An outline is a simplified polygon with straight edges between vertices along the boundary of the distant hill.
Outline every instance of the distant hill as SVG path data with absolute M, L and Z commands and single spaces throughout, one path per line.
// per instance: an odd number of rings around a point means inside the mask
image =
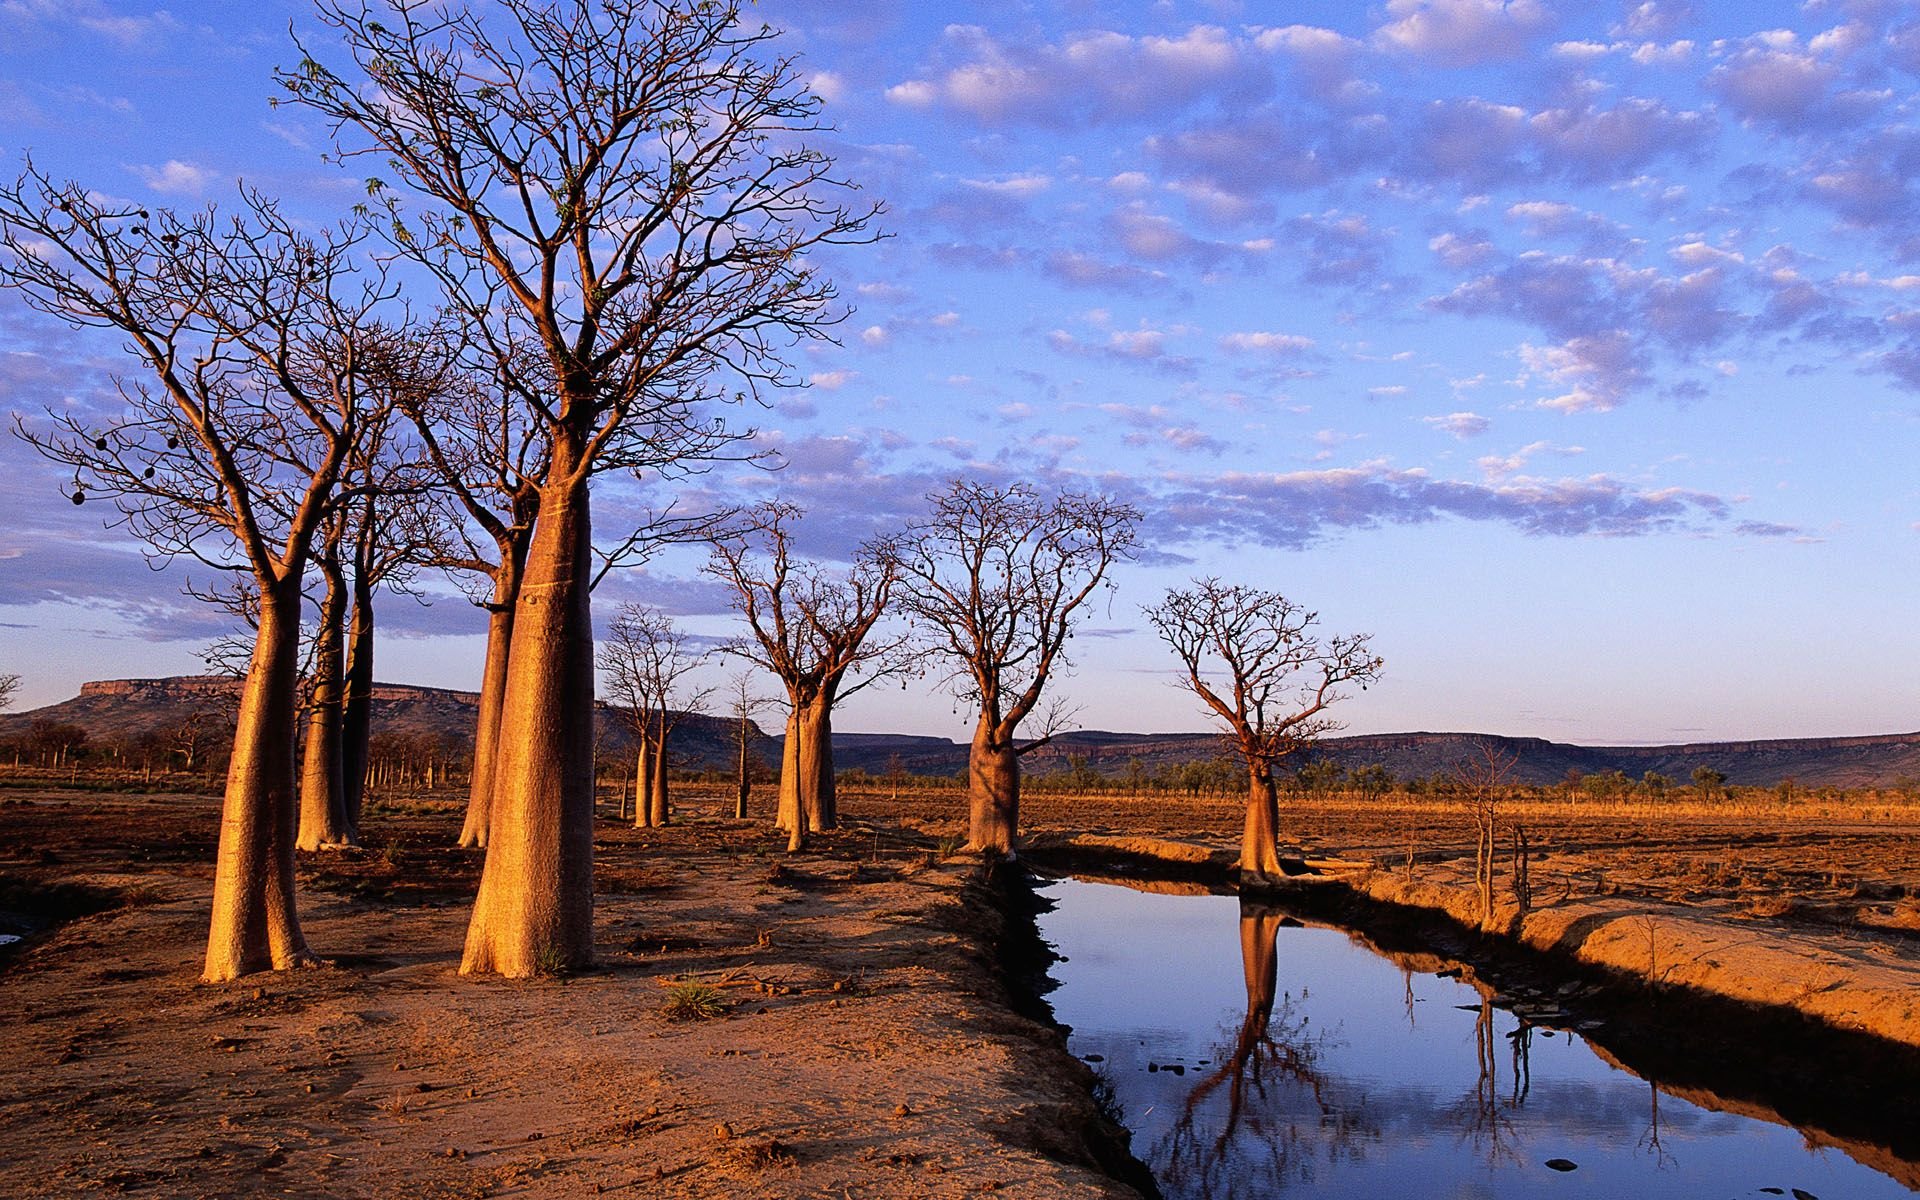
M 1329 738 L 1314 753 L 1349 768 L 1378 763 L 1400 780 L 1440 774 L 1471 756 L 1477 743 L 1488 742 L 1514 757 L 1513 782 L 1553 783 L 1574 772 L 1584 775 L 1617 770 L 1636 780 L 1650 770 L 1685 785 L 1696 766 L 1709 766 L 1743 786 L 1770 786 L 1788 777 L 1805 786 L 1888 786 L 1920 777 L 1920 733 L 1831 738 L 1696 743 L 1659 746 L 1582 746 L 1539 739 L 1463 733 L 1418 732 Z M 234 706 L 238 682 L 224 677 L 185 677 L 91 681 L 72 699 L 27 712 L 0 714 L 0 743 L 18 738 L 36 721 L 67 723 L 84 728 L 92 741 L 128 741 L 178 724 L 195 713 L 227 714 Z M 1147 771 L 1216 756 L 1226 749 L 1218 735 L 1206 733 L 1137 734 L 1074 730 L 1024 760 L 1029 772 L 1059 770 L 1074 756 L 1106 776 L 1120 775 L 1132 759 Z M 476 693 L 410 685 L 378 684 L 375 690 L 375 732 L 431 737 L 459 747 L 470 743 L 477 712 Z M 966 766 L 967 745 L 932 736 L 867 733 L 835 733 L 835 764 L 842 770 L 857 767 L 877 776 L 898 768 L 922 775 L 954 775 Z M 675 756 L 684 766 L 725 766 L 733 761 L 732 722 L 723 718 L 691 714 L 675 734 Z M 594 718 L 606 751 L 620 756 L 630 752 L 631 736 L 616 710 L 597 703 Z M 780 762 L 780 740 L 755 726 L 754 752 L 770 766 Z
M 184 676 L 167 678 L 107 680 L 84 683 L 78 697 L 37 709 L 0 715 L 0 743 L 20 737 L 37 721 L 72 724 L 85 730 L 91 742 L 130 741 L 174 727 L 197 715 L 206 719 L 230 721 L 237 704 L 239 680 L 224 677 Z M 477 717 L 478 693 L 412 685 L 376 683 L 374 690 L 374 734 L 425 737 L 469 752 Z M 671 756 L 677 764 L 692 768 L 732 765 L 736 752 L 731 719 L 689 713 L 672 735 Z M 617 755 L 630 754 L 634 739 L 619 711 L 604 703 L 595 703 L 594 721 L 604 752 Z M 780 742 L 754 725 L 754 751 L 771 766 L 779 763 Z
M 1725 774 L 1732 785 L 1771 786 L 1788 777 L 1805 786 L 1872 787 L 1920 778 L 1920 733 L 1836 738 L 1699 743 L 1659 746 L 1582 746 L 1537 739 L 1463 733 L 1415 733 L 1329 737 L 1308 758 L 1329 758 L 1346 768 L 1382 764 L 1396 779 L 1418 779 L 1444 773 L 1471 757 L 1479 743 L 1490 743 L 1516 759 L 1508 780 L 1517 783 L 1556 783 L 1573 771 L 1583 775 L 1619 770 L 1635 781 L 1651 770 L 1686 786 L 1695 767 L 1707 766 Z M 1146 772 L 1227 753 L 1222 737 L 1205 733 L 1141 734 L 1078 731 L 1063 735 L 1022 761 L 1027 772 L 1061 770 L 1070 758 L 1084 758 L 1088 766 L 1109 777 L 1123 773 L 1132 759 Z M 836 766 L 883 774 L 896 765 L 915 774 L 950 775 L 965 767 L 967 745 L 924 737 L 869 735 L 835 736 Z

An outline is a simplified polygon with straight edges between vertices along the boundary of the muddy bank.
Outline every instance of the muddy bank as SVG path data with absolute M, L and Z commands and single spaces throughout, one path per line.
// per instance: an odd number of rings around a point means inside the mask
M 599 832 L 597 969 L 566 980 L 474 981 L 456 975 L 476 854 L 451 849 L 458 812 L 385 815 L 369 825 L 367 850 L 303 859 L 303 909 L 309 940 L 330 965 L 210 987 L 196 981 L 212 873 L 208 857 L 139 852 L 213 813 L 162 802 L 93 805 L 52 798 L 0 812 L 0 869 L 39 885 L 59 879 L 133 900 L 37 935 L 0 976 L 0 1195 L 55 1196 L 145 1190 L 154 1195 L 383 1197 L 584 1196 L 786 1197 L 1139 1196 L 1109 1173 L 1125 1167 L 1119 1133 L 1103 1121 L 1085 1077 L 1052 1028 L 1016 1011 L 997 947 L 1010 927 L 994 885 L 967 859 L 938 860 L 911 834 L 863 826 L 821 839 L 818 851 L 788 859 L 768 830 L 688 812 L 676 827 L 642 832 L 604 823 Z M 708 989 L 724 1016 L 676 1021 L 669 1002 L 690 984 Z M 60 864 L 30 862 L 25 846 L 51 848 Z
M 1483 934 L 1472 920 L 1471 878 L 1449 880 L 1438 870 L 1412 884 L 1395 874 L 1302 854 L 1299 859 L 1344 868 L 1303 875 L 1260 894 L 1301 915 L 1331 924 L 1407 969 L 1461 975 L 1534 1024 L 1575 1028 L 1621 1066 L 1699 1104 L 1799 1127 L 1815 1144 L 1832 1145 L 1920 1190 L 1920 1129 L 1911 1122 L 1909 1099 L 1920 1076 L 1920 1049 L 1912 1039 L 1920 981 L 1911 950 L 1875 951 L 1876 939 L 1838 935 L 1820 936 L 1736 926 L 1661 906 L 1615 900 L 1550 900 L 1523 921 L 1511 910 L 1502 931 Z M 1233 851 L 1177 839 L 1062 836 L 1043 843 L 1029 857 L 1036 867 L 1158 891 L 1233 890 Z

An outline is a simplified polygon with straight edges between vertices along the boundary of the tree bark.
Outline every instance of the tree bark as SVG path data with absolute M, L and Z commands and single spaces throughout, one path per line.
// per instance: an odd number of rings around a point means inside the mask
M 287 581 L 262 588 L 257 639 L 242 692 L 222 812 L 209 938 L 203 973 L 205 982 L 222 982 L 262 969 L 284 969 L 312 961 L 299 923 L 294 892 L 295 783 L 293 734 L 297 715 L 300 587 L 297 569 Z
M 309 715 L 301 776 L 300 811 L 296 848 L 305 851 L 356 844 L 355 832 L 348 818 L 345 794 L 343 730 L 344 672 L 344 626 L 348 604 L 344 576 L 337 565 L 322 565 L 326 585 L 317 628 Z
M 372 719 L 372 695 L 374 680 L 374 614 L 371 584 L 363 582 L 355 576 L 345 675 L 345 694 L 342 730 L 342 760 L 345 809 L 349 826 L 356 835 L 360 827 L 367 783 Z
M 634 785 L 635 801 L 634 826 L 638 828 L 652 827 L 653 821 L 651 798 L 654 767 L 650 740 L 643 729 L 638 739 Z
M 1265 761 L 1249 755 L 1249 791 L 1238 867 L 1243 875 L 1274 880 L 1283 874 L 1278 858 L 1278 798 L 1270 767 Z
M 579 969 L 592 961 L 594 777 L 593 762 L 594 660 L 589 588 L 592 566 L 589 493 L 577 446 L 561 442 L 554 449 L 549 478 L 561 481 L 545 485 L 514 615 L 507 676 L 509 684 L 501 712 L 489 816 L 487 854 L 461 966 L 462 973 L 496 972 L 512 978 Z
M 652 786 L 648 795 L 651 812 L 651 822 L 659 828 L 670 824 L 671 812 L 670 792 L 667 768 L 667 746 L 670 730 L 667 713 L 660 713 L 654 745 Z
M 798 726 L 799 745 L 797 762 L 800 791 L 798 799 L 809 833 L 835 829 L 837 825 L 837 796 L 831 742 L 831 722 L 832 696 L 823 694 L 801 708 Z
M 783 739 L 782 758 L 776 814 L 776 828 L 804 835 L 803 809 L 800 797 L 802 793 L 800 758 L 801 735 L 799 731 L 800 705 L 794 702 L 790 708 Z M 789 849 L 799 848 L 796 844 Z
M 1012 855 L 1016 847 L 1020 774 L 1018 755 L 1010 737 L 1004 736 L 983 715 L 971 744 L 968 767 L 969 787 L 970 834 L 966 849 L 992 854 Z
M 458 846 L 484 848 L 488 843 L 488 830 L 498 751 L 501 716 L 504 708 L 516 607 L 524 571 L 522 562 L 504 546 L 500 564 L 496 569 L 490 605 L 485 662 L 480 694 L 467 810 Z

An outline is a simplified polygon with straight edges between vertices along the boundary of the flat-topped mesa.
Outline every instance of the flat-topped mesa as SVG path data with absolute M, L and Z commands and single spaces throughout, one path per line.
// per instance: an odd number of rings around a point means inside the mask
M 201 675 L 99 680 L 82 683 L 79 695 L 83 697 L 126 698 L 157 698 L 169 696 L 214 696 L 235 693 L 241 681 L 227 676 Z M 373 684 L 373 695 L 376 699 L 395 701 L 422 701 L 443 700 L 458 703 L 474 703 L 477 697 L 475 692 L 418 685 L 382 683 Z
M 172 695 L 222 695 L 237 692 L 241 681 L 233 677 L 207 675 L 99 680 L 82 683 L 79 695 L 83 697 L 154 697 Z

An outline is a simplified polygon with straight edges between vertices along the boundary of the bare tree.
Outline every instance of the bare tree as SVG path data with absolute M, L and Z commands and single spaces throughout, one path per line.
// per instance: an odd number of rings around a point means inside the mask
M 303 233 L 259 193 L 244 192 L 238 214 L 148 212 L 69 183 L 55 183 L 29 163 L 17 180 L 0 188 L 0 283 L 18 290 L 30 305 L 75 327 L 115 330 L 145 369 L 145 381 L 120 383 L 124 411 L 104 428 L 90 428 L 80 414 L 50 414 L 50 432 L 18 424 L 19 433 L 45 455 L 74 470 L 73 502 L 96 496 L 114 501 L 118 525 L 144 541 L 159 559 L 188 555 L 247 580 L 257 603 L 258 623 L 240 709 L 222 817 L 205 977 L 210 982 L 310 960 L 293 897 L 294 741 L 302 585 L 311 548 L 358 436 L 363 403 L 360 352 L 372 316 L 392 295 L 380 277 L 356 276 L 350 261 L 361 227 Z
M 1494 930 L 1498 925 L 1495 892 L 1495 864 L 1498 828 L 1498 807 L 1507 786 L 1507 778 L 1518 760 L 1517 754 L 1488 739 L 1472 740 L 1464 757 L 1450 767 L 1449 774 L 1466 803 L 1476 834 L 1476 902 L 1482 930 Z M 1525 867 L 1518 840 L 1515 847 L 1516 875 L 1522 907 L 1530 904 L 1530 887 L 1524 880 Z
M 727 713 L 734 721 L 734 735 L 736 755 L 736 775 L 734 819 L 747 820 L 752 786 L 752 765 L 751 748 L 753 735 L 759 731 L 753 717 L 776 704 L 773 700 L 756 694 L 754 685 L 755 673 L 749 670 L 741 670 L 729 676 L 724 689 L 727 702 Z
M 503 379 L 531 358 L 540 372 L 516 380 L 516 401 L 534 413 L 545 437 L 537 513 L 515 608 L 483 873 L 461 970 L 523 976 L 591 961 L 593 772 L 591 723 L 576 718 L 593 703 L 590 480 L 598 467 L 629 455 L 644 458 L 707 424 L 706 403 L 724 398 L 729 376 L 750 392 L 792 379 L 785 348 L 797 339 L 826 337 L 839 317 L 833 286 L 807 269 L 809 250 L 863 240 L 874 209 L 846 207 L 828 159 L 802 143 L 818 126 L 819 105 L 791 62 L 769 56 L 773 31 L 741 24 L 737 2 L 689 4 L 503 0 L 484 8 L 321 0 L 318 17 L 343 43 L 353 65 L 338 73 L 310 52 L 280 79 L 292 98 L 333 121 L 346 161 L 365 155 L 398 181 L 367 184 L 390 223 L 394 246 L 435 279 Z
M 349 603 L 348 583 L 342 554 L 349 523 L 349 509 L 337 504 L 315 540 L 313 557 L 324 584 L 313 635 L 314 641 L 309 676 L 307 733 L 302 752 L 299 818 L 295 848 L 305 851 L 354 845 L 359 841 L 346 808 L 343 727 L 345 679 L 345 625 Z
M 934 649 L 954 660 L 954 693 L 979 709 L 969 759 L 970 849 L 1011 854 L 1018 838 L 1019 757 L 1048 743 L 1066 717 L 1059 705 L 1044 712 L 1041 735 L 1020 746 L 1017 727 L 1036 710 L 1051 674 L 1066 663 L 1066 643 L 1116 561 L 1132 557 L 1140 513 L 1129 505 L 1097 495 L 1066 493 L 1048 499 L 1026 484 L 998 486 L 961 480 L 929 498 L 934 514 L 886 542 L 882 554 L 899 570 L 902 605 L 926 631 Z
M 10 708 L 13 703 L 22 678 L 16 673 L 0 673 L 0 711 Z
M 364 421 L 362 443 L 350 465 L 344 493 L 315 544 L 314 559 L 323 583 L 308 666 L 308 732 L 303 752 L 300 823 L 296 843 L 301 851 L 357 844 L 370 753 L 376 590 L 411 593 L 408 578 L 425 562 L 440 539 L 432 528 L 438 506 L 427 502 L 428 485 L 414 464 L 392 445 L 390 392 L 418 383 L 393 355 L 369 356 L 373 383 L 388 396 Z
M 904 634 L 877 640 L 870 635 L 886 610 L 895 576 L 889 562 L 863 550 L 843 577 L 830 576 L 819 564 L 794 560 L 792 525 L 802 517 L 798 507 L 775 501 L 749 512 L 742 532 L 716 541 L 706 571 L 734 589 L 733 603 L 748 625 L 748 634 L 724 649 L 775 674 L 787 690 L 788 702 L 777 824 L 789 832 L 789 851 L 802 849 L 808 834 L 837 826 L 837 803 L 831 741 L 831 715 L 836 702 L 903 668 Z
M 489 616 L 467 808 L 458 846 L 484 848 L 487 843 L 500 720 L 505 702 L 513 623 L 534 526 L 550 443 L 538 414 L 507 386 L 481 386 L 475 379 L 481 372 L 451 374 L 446 386 L 419 394 L 419 402 L 402 405 L 419 432 L 427 457 L 442 481 L 449 510 L 445 524 L 451 535 L 434 560 L 436 566 L 477 577 L 483 585 L 469 598 Z M 516 378 L 538 371 L 531 363 Z
M 450 384 L 435 356 L 425 351 L 431 340 L 413 332 L 392 342 L 376 364 L 376 379 L 386 392 L 379 420 L 370 424 L 356 457 L 356 494 L 349 501 L 349 531 L 343 556 L 350 582 L 342 687 L 341 755 L 344 806 L 349 827 L 359 829 L 370 770 L 377 593 L 422 599 L 414 584 L 420 570 L 436 561 L 448 539 L 451 516 L 444 501 L 444 484 L 425 457 L 423 445 L 404 436 L 403 411 L 419 406 Z
M 1340 726 L 1327 715 L 1327 708 L 1343 699 L 1349 686 L 1365 687 L 1377 680 L 1385 662 L 1371 652 L 1369 634 L 1344 635 L 1322 639 L 1316 631 L 1317 615 L 1280 594 L 1208 578 L 1196 580 L 1191 588 L 1172 590 L 1145 615 L 1180 660 L 1184 674 L 1180 684 L 1200 698 L 1227 729 L 1227 738 L 1246 766 L 1249 788 L 1239 864 L 1243 876 L 1274 878 L 1281 873 L 1278 851 L 1279 814 L 1273 764 Z
M 434 565 L 481 581 L 469 598 L 489 615 L 466 817 L 457 843 L 465 848 L 487 845 L 501 715 L 506 703 L 514 617 L 540 502 L 550 431 L 537 410 L 520 396 L 526 379 L 537 379 L 545 368 L 537 358 L 524 358 L 505 373 L 487 349 L 464 344 L 461 332 L 443 330 L 444 345 L 454 353 L 443 387 L 419 391 L 427 403 L 407 407 L 447 497 L 445 520 L 453 532 L 433 559 Z M 621 453 L 604 455 L 593 467 L 595 473 L 619 470 L 638 476 L 668 477 L 694 470 L 717 457 L 734 436 L 715 424 L 693 424 L 674 429 L 659 426 L 651 439 L 624 446 Z M 671 504 L 645 513 L 621 542 L 594 551 L 599 560 L 595 582 L 616 566 L 640 562 L 664 542 L 701 540 L 730 513 L 676 514 Z
M 600 660 L 614 704 L 626 714 L 638 742 L 635 789 L 635 824 L 639 827 L 665 826 L 671 818 L 670 790 L 667 771 L 669 738 L 685 716 L 703 706 L 712 693 L 712 688 L 690 689 L 685 680 L 707 657 L 693 651 L 691 640 L 663 611 L 653 606 L 630 603 L 622 605 L 601 644 Z

